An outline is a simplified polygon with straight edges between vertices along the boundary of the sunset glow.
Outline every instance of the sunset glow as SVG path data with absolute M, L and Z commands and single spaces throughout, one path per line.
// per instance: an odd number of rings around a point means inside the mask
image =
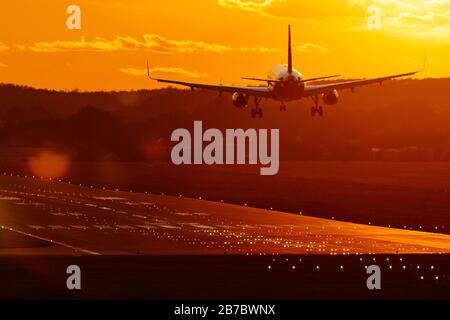
M 32 174 L 39 177 L 48 178 L 59 178 L 63 176 L 67 171 L 69 167 L 70 161 L 68 155 L 48 151 L 44 151 L 35 156 L 29 158 L 28 162 L 29 168 Z
M 145 65 L 147 58 L 154 73 L 162 77 L 179 78 L 203 82 L 245 84 L 239 77 L 246 76 L 264 77 L 271 65 L 286 61 L 286 30 L 289 22 L 293 27 L 294 65 L 306 76 L 313 77 L 336 72 L 346 78 L 361 78 L 414 70 L 421 66 L 424 54 L 428 56 L 428 69 L 418 77 L 446 77 L 450 75 L 448 58 L 450 51 L 450 0 L 339 0 L 335 1 L 321 0 L 315 2 L 287 0 L 209 0 L 189 1 L 133 0 L 125 2 L 114 0 L 107 1 L 79 0 L 74 3 L 81 8 L 81 30 L 69 30 L 66 26 L 68 2 L 60 0 L 1 2 L 0 55 L 0 81 L 53 89 L 110 90 L 153 88 L 160 86 L 146 79 Z M 371 14 L 367 9 L 374 5 L 381 9 L 381 25 L 379 30 L 370 30 L 366 25 Z

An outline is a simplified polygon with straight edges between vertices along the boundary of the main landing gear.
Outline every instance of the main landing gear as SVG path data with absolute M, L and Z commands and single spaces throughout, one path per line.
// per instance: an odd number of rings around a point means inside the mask
M 314 105 L 311 109 L 311 114 L 314 118 L 317 114 L 318 115 L 321 117 L 323 117 L 324 113 L 323 108 L 322 106 L 319 106 L 319 97 L 317 96 L 315 96 L 311 98 L 313 99 Z
M 251 111 L 251 115 L 254 120 L 257 117 L 255 116 L 259 116 L 259 118 L 262 118 L 263 116 L 263 109 L 259 107 L 259 104 L 262 99 L 262 98 L 259 97 L 255 97 L 254 102 L 255 100 L 255 106 Z

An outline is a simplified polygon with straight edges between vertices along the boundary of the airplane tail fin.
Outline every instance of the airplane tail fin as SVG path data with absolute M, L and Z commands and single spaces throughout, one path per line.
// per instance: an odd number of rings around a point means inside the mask
M 292 54 L 291 37 L 291 28 L 289 24 L 288 29 L 288 73 L 291 74 L 292 74 L 293 69 L 292 60 Z

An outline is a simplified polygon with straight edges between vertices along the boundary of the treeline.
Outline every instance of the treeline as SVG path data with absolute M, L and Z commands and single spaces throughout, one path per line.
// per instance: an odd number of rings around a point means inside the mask
M 307 100 L 288 104 L 288 112 L 280 112 L 278 104 L 272 101 L 263 101 L 264 119 L 251 120 L 250 110 L 235 109 L 232 105 L 230 96 L 225 93 L 221 98 L 215 93 L 174 89 L 146 90 L 131 92 L 59 92 L 9 85 L 0 85 L 0 148 L 4 158 L 10 150 L 31 150 L 46 148 L 64 151 L 76 160 L 163 161 L 168 160 L 171 146 L 170 135 L 175 128 L 191 128 L 194 120 L 203 120 L 204 127 L 229 128 L 280 128 L 281 160 L 337 160 L 450 161 L 450 79 L 427 79 L 423 80 L 403 80 L 387 82 L 382 87 L 375 85 L 359 89 L 353 94 L 349 91 L 342 92 L 339 105 L 325 107 L 325 118 L 311 118 L 310 113 L 311 102 Z

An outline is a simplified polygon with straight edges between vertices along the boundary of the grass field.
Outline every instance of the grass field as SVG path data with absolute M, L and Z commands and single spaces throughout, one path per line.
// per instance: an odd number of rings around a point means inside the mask
M 0 256 L 0 270 L 9 277 L 2 277 L 2 289 L 0 299 L 178 299 L 186 300 L 205 299 L 224 299 L 228 300 L 245 299 L 261 299 L 265 300 L 284 299 L 435 299 L 449 299 L 450 280 L 448 276 L 449 259 L 447 255 L 412 255 L 342 256 L 291 256 L 104 256 L 96 257 L 46 256 L 40 257 L 26 256 L 10 257 Z M 65 269 L 74 262 L 83 269 L 83 281 L 82 290 L 67 291 Z M 382 273 L 382 290 L 368 290 L 366 286 L 367 274 L 364 267 L 375 263 L 380 266 Z

